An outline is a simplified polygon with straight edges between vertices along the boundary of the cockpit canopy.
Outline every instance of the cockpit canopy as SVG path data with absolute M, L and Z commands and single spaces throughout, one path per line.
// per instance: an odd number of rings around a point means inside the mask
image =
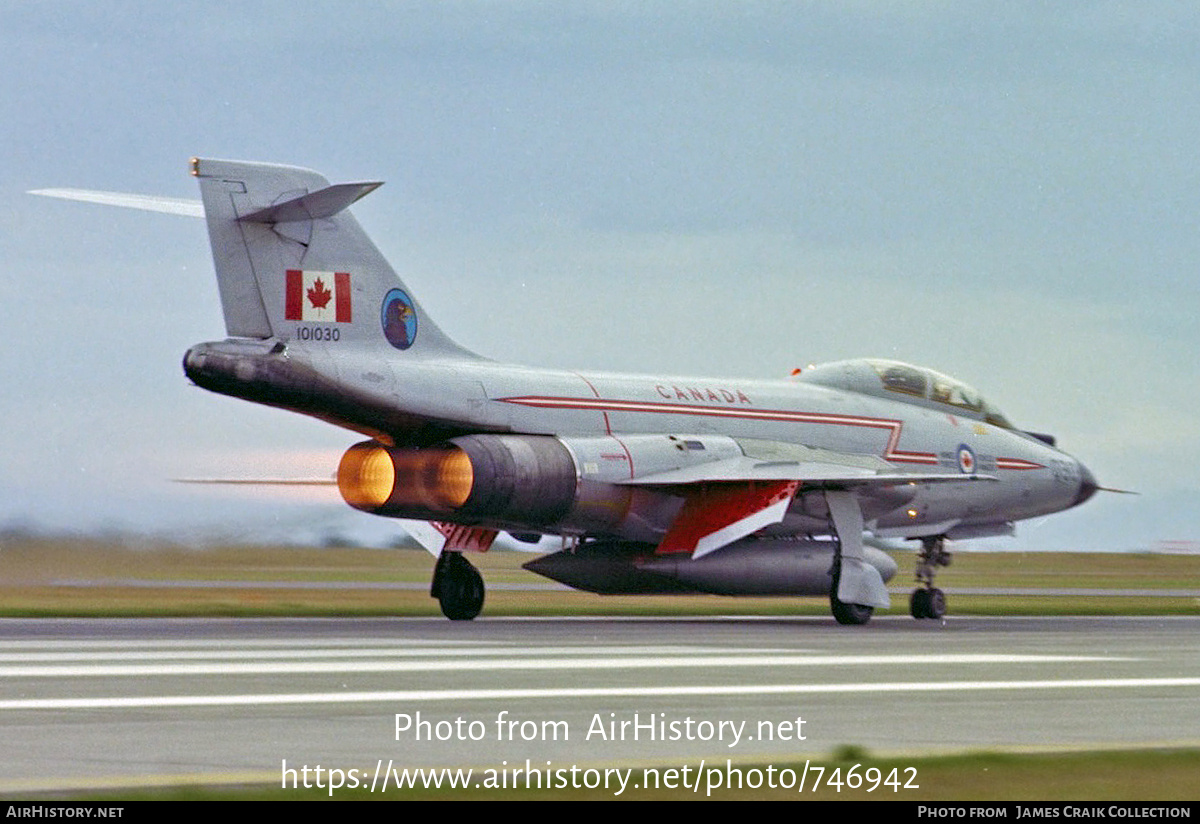
M 796 376 L 796 380 L 868 395 L 911 403 L 985 421 L 996 426 L 1011 430 L 1015 428 L 1001 412 L 969 385 L 936 371 L 896 361 L 868 359 L 833 362 L 806 369 Z

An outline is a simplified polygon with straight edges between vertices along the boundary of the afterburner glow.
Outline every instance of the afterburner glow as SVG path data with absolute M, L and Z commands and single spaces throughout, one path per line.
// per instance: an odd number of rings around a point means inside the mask
M 345 501 L 353 507 L 370 512 L 414 509 L 448 512 L 461 506 L 471 493 L 473 474 L 470 459 L 457 447 L 439 447 L 419 449 L 389 448 L 375 441 L 359 443 L 348 450 L 343 457 L 338 469 L 338 486 Z

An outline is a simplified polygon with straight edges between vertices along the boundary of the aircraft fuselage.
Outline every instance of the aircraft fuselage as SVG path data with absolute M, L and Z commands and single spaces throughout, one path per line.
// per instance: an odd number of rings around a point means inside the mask
M 597 478 L 607 481 L 640 476 L 639 455 L 621 444 L 628 436 L 674 434 L 799 443 L 840 453 L 876 457 L 901 470 L 962 472 L 964 483 L 917 484 L 901 504 L 868 520 L 875 533 L 908 537 L 981 528 L 1059 511 L 1086 500 L 1095 485 L 1081 462 L 1030 435 L 959 414 L 793 380 L 776 381 L 574 372 L 478 362 L 392 361 L 332 343 L 292 353 L 285 343 L 224 341 L 198 345 L 184 358 L 188 376 L 196 383 L 219 392 L 303 412 L 397 445 L 425 446 L 467 433 L 500 433 L 609 439 L 612 447 L 598 454 Z M 803 527 L 806 507 L 802 493 L 789 509 L 781 531 Z M 828 513 L 817 510 L 804 532 L 819 533 Z M 996 479 L 987 483 L 968 479 L 977 474 Z

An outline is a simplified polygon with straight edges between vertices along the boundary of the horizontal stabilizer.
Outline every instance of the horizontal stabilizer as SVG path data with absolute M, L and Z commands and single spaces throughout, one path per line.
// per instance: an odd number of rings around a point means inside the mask
M 237 485 L 260 486 L 337 486 L 336 477 L 326 478 L 176 478 L 171 481 L 178 483 L 204 485 Z
M 332 217 L 366 195 L 383 185 L 381 181 L 332 185 L 318 190 L 242 216 L 237 219 L 241 222 L 274 223 L 309 220 Z
M 446 543 L 446 535 L 429 521 L 409 520 L 398 520 L 399 525 L 403 528 L 429 553 L 437 559 Z
M 64 188 L 49 188 L 47 189 L 30 190 L 29 194 L 94 203 L 98 204 L 193 217 L 204 217 L 202 201 L 196 200 L 117 192 Z

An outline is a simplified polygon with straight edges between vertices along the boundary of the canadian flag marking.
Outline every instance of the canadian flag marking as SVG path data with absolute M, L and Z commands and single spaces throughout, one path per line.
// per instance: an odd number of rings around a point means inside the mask
M 348 323 L 352 322 L 350 279 L 349 273 L 290 269 L 286 271 L 285 300 L 285 319 L 306 322 L 329 322 Z

